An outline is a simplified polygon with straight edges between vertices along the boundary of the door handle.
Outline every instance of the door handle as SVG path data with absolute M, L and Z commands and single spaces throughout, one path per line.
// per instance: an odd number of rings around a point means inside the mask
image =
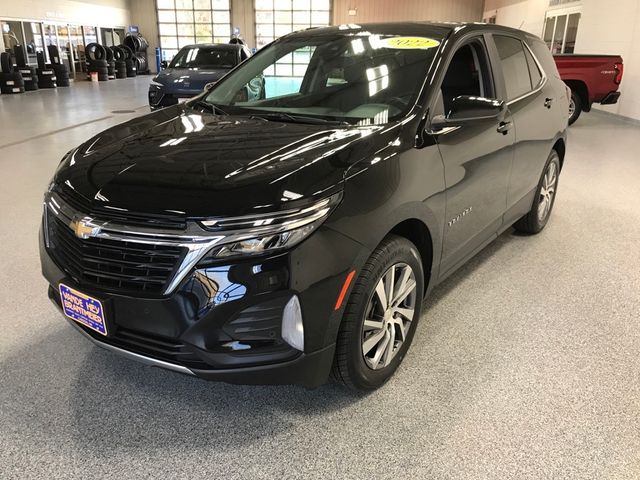
M 501 121 L 503 122 L 500 122 L 497 128 L 497 132 L 501 133 L 504 135 L 506 135 L 510 129 L 511 127 L 511 122 L 507 122 Z
M 551 108 L 553 102 L 553 98 L 545 98 L 544 106 L 549 109 Z

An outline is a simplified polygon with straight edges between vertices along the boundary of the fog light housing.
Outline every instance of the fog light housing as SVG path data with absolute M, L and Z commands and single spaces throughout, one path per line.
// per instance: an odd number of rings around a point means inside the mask
M 301 308 L 298 297 L 294 294 L 286 304 L 283 312 L 281 334 L 283 339 L 292 347 L 300 351 L 304 351 L 304 331 Z

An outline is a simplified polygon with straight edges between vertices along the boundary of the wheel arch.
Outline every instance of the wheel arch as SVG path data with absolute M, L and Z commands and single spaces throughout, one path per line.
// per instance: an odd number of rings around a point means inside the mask
M 388 233 L 405 238 L 413 243 L 419 251 L 422 262 L 424 277 L 424 288 L 426 293 L 432 273 L 433 259 L 433 239 L 430 231 L 428 227 L 423 221 L 416 218 L 409 218 L 395 225 Z
M 554 144 L 552 148 L 554 150 L 557 152 L 560 159 L 560 171 L 562 171 L 566 149 L 566 144 L 564 138 L 559 138 Z
M 572 91 L 579 95 L 582 102 L 582 110 L 586 112 L 590 111 L 591 105 L 589 99 L 588 88 L 586 83 L 582 80 L 575 80 L 564 80 L 565 84 L 567 84 Z

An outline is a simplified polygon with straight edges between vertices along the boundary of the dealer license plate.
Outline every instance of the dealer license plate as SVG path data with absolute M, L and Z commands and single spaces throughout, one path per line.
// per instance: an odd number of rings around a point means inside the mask
M 66 316 L 83 325 L 103 335 L 107 335 L 106 325 L 104 315 L 104 311 L 101 302 L 94 298 L 82 293 L 63 284 L 59 284 L 59 289 L 63 311 Z

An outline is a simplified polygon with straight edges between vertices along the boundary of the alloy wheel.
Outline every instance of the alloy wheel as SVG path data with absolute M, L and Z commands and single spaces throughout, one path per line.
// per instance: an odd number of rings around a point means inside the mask
M 390 267 L 378 281 L 373 294 L 367 305 L 362 332 L 362 353 L 366 363 L 373 370 L 381 369 L 389 365 L 402 346 L 406 339 L 415 314 L 417 296 L 415 275 L 413 270 L 407 263 L 397 263 Z
M 573 97 L 571 97 L 569 104 L 569 116 L 570 118 L 574 115 L 576 106 L 575 103 L 575 101 Z
M 550 212 L 556 188 L 557 178 L 557 168 L 555 162 L 550 162 L 544 175 L 539 195 L 538 214 L 538 219 L 540 222 L 544 222 Z

